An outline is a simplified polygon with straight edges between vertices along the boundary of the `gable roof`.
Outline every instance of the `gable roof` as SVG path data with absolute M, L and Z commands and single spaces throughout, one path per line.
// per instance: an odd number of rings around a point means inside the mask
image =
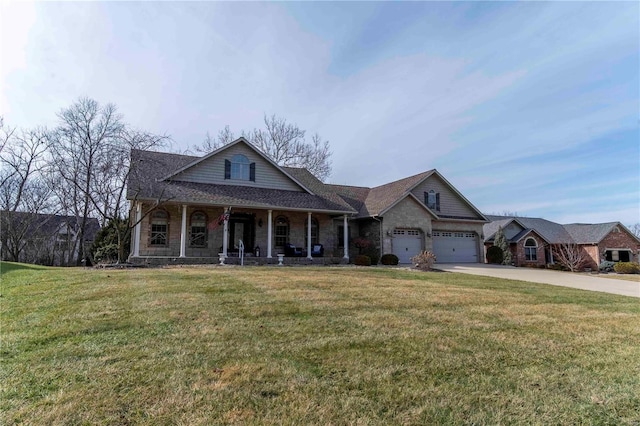
M 511 222 L 514 222 L 514 219 L 510 217 L 500 218 L 496 216 L 492 216 L 486 215 L 487 218 L 492 221 L 483 225 L 483 233 L 485 237 L 485 241 L 491 241 L 494 239 L 495 235 L 500 227 L 504 230 Z M 521 223 L 520 226 L 526 229 Z M 496 220 L 492 220 L 492 218 L 496 218 Z
M 507 220 L 507 224 L 514 220 L 524 228 L 535 230 L 537 234 L 551 244 L 556 244 L 569 243 L 574 242 L 572 238 L 562 225 L 540 218 L 518 217 L 502 216 L 486 215 L 487 218 L 493 222 Z M 482 227 L 485 235 L 486 240 L 488 236 L 487 228 L 484 227 L 491 224 L 487 224 Z M 494 233 L 490 236 L 493 236 L 497 230 L 496 226 Z M 513 238 L 509 241 L 519 241 Z
M 285 168 L 280 166 L 250 143 L 242 136 L 234 141 L 215 150 L 201 157 L 196 157 L 190 162 L 184 165 L 164 176 L 157 180 L 170 180 L 183 172 L 232 147 L 239 144 L 242 144 L 249 148 L 280 171 L 290 179 L 292 180 L 304 190 L 312 194 L 312 191 L 288 173 Z
M 13 212 L 9 211 L 0 211 L 0 215 L 4 226 L 26 226 L 26 230 L 27 238 L 32 237 L 53 236 L 69 228 L 75 232 L 79 230 L 81 221 L 80 217 L 54 214 L 47 214 L 24 212 L 17 211 Z M 94 241 L 97 233 L 101 228 L 99 221 L 95 218 L 87 218 L 84 237 L 84 241 Z
M 304 168 L 279 166 L 244 138 L 240 138 L 232 143 L 202 157 L 186 155 L 137 150 L 131 151 L 131 162 L 137 166 L 132 168 L 127 187 L 127 199 L 169 199 L 175 202 L 197 202 L 215 205 L 242 205 L 261 208 L 311 209 L 337 213 L 355 214 L 355 218 L 364 218 L 382 215 L 398 203 L 410 196 L 436 219 L 441 217 L 412 194 L 412 190 L 431 176 L 437 176 L 455 194 L 477 213 L 481 221 L 487 220 L 481 212 L 472 204 L 435 169 L 372 188 L 345 185 L 325 184 Z M 236 144 L 244 144 L 271 164 L 300 187 L 304 192 L 224 184 L 188 182 L 175 178 L 181 173 L 197 165 Z
M 364 201 L 365 207 L 365 212 L 361 210 L 359 216 L 377 216 L 382 215 L 403 199 L 410 195 L 424 207 L 434 218 L 439 219 L 443 218 L 452 219 L 456 218 L 439 215 L 430 209 L 420 200 L 413 195 L 411 191 L 431 176 L 436 176 L 441 179 L 443 183 L 479 215 L 480 220 L 488 222 L 484 215 L 435 169 L 432 169 L 427 171 L 405 178 L 372 188 Z
M 537 235 L 547 243 L 549 243 L 549 241 L 542 235 L 534 229 L 529 228 L 525 228 L 527 229 L 524 229 L 509 240 L 509 242 L 518 242 L 520 241 L 531 234 L 535 234 Z
M 187 168 L 194 164 L 197 157 L 168 153 L 138 150 L 131 150 L 131 161 L 136 164 L 129 177 L 127 188 L 127 199 L 150 200 L 169 200 L 173 202 L 192 202 L 220 206 L 241 206 L 272 209 L 284 208 L 292 210 L 312 210 L 340 214 L 356 214 L 355 209 L 338 197 L 327 197 L 321 194 L 316 194 L 309 190 L 303 192 L 277 189 L 259 188 L 249 186 L 209 184 L 162 179 L 167 175 L 167 171 Z M 303 175 L 299 172 L 298 177 Z
M 621 228 L 640 242 L 638 238 L 619 222 L 613 222 L 594 224 L 578 224 L 580 223 L 562 225 L 542 218 L 516 217 L 507 216 L 485 215 L 491 222 L 483 226 L 483 230 L 486 242 L 492 241 L 500 225 L 503 229 L 512 222 L 516 222 L 525 229 L 508 241 L 515 242 L 519 241 L 528 230 L 535 230 L 537 234 L 551 244 L 562 244 L 566 243 L 583 244 L 597 244 L 613 230 L 617 226 Z
M 634 238 L 640 242 L 640 239 L 631 232 L 623 225 L 619 222 L 607 222 L 609 223 L 591 224 L 587 224 L 577 223 L 564 225 L 564 227 L 577 244 L 596 244 L 603 240 L 616 226 L 625 231 Z
M 432 175 L 435 170 L 431 170 L 422 173 L 372 188 L 369 192 L 364 202 L 368 216 L 379 216 L 390 208 L 402 199 L 404 199 L 413 188 L 428 177 Z

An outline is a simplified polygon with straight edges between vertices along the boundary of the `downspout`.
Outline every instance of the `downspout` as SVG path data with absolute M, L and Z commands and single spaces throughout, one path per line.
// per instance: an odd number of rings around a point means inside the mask
M 381 258 L 384 253 L 383 246 L 383 237 L 382 220 L 377 217 L 379 216 L 375 215 L 371 217 L 379 223 L 379 242 L 380 246 L 379 251 L 380 249 L 379 258 L 380 256 Z

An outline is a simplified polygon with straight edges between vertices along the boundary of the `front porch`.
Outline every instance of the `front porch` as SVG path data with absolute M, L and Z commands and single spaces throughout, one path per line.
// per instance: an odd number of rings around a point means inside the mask
M 277 254 L 287 254 L 285 264 L 304 264 L 313 265 L 349 263 L 349 219 L 347 215 L 330 212 L 280 210 L 176 204 L 165 204 L 149 212 L 149 206 L 137 202 L 134 211 L 135 225 L 132 234 L 132 252 L 129 258 L 130 263 L 143 265 L 219 264 L 219 254 L 224 254 L 227 264 L 240 264 L 239 252 L 244 249 L 244 263 L 259 265 L 279 264 Z M 324 257 L 312 249 L 322 244 Z M 290 244 L 295 246 L 298 257 L 294 257 L 290 251 Z

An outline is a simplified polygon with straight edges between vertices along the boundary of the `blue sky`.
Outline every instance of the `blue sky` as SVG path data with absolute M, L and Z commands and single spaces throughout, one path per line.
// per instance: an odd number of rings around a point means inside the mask
M 55 114 L 82 95 L 117 105 L 129 124 L 152 132 L 171 134 L 175 152 L 201 142 L 207 132 L 215 134 L 227 124 L 236 132 L 260 126 L 264 113 L 279 115 L 330 141 L 334 153 L 332 183 L 374 186 L 437 167 L 475 205 L 486 213 L 509 211 L 565 223 L 615 221 L 631 224 L 640 220 L 640 5 L 636 2 L 400 2 L 244 3 L 178 2 L 108 3 L 3 3 L 0 7 L 0 114 L 13 126 L 55 125 Z

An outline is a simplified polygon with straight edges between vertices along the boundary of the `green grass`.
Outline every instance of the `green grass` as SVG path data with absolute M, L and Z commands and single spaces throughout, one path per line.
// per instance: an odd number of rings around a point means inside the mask
M 103 270 L 24 267 L 2 264 L 0 311 L 1 338 L 0 424 L 517 424 L 638 424 L 640 420 L 640 304 L 636 298 L 461 274 L 416 272 L 387 268 L 210 268 Z

